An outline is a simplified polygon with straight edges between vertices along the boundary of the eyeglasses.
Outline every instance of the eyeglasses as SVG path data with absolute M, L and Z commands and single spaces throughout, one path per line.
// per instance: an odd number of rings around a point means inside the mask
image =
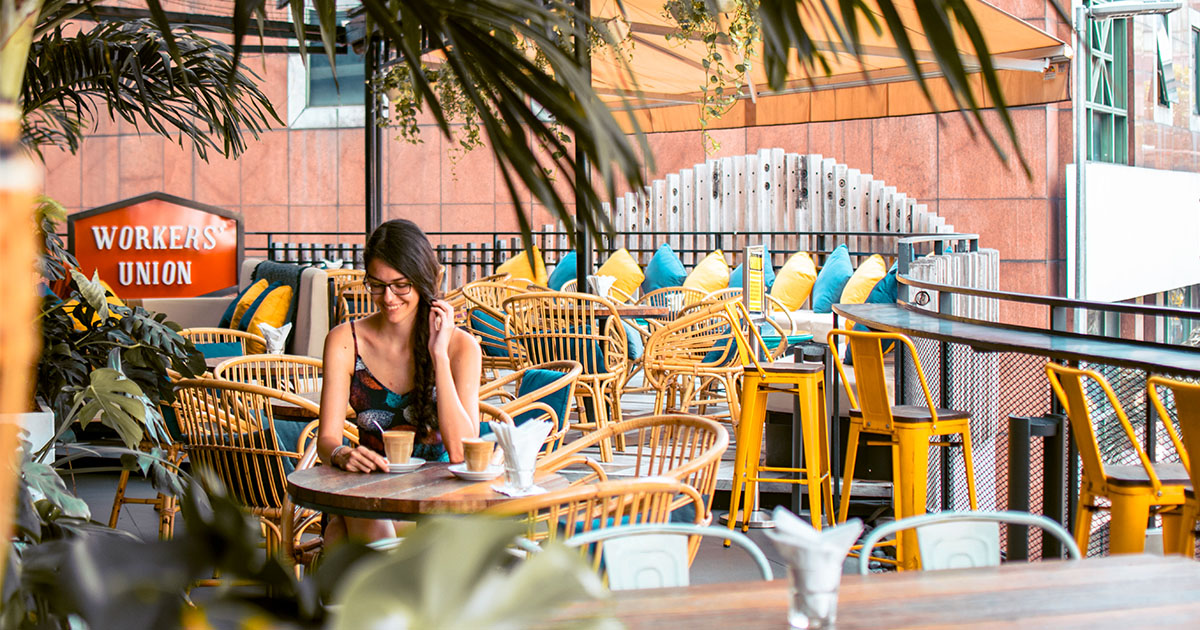
M 399 298 L 408 295 L 411 291 L 413 286 L 410 282 L 404 281 L 397 281 L 389 283 L 385 283 L 370 279 L 365 280 L 366 289 L 371 294 L 377 296 L 384 294 L 385 289 L 390 289 L 391 293 Z

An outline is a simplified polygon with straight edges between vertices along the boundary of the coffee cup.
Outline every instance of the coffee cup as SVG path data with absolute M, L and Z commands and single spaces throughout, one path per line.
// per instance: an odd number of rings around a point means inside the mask
M 390 464 L 404 464 L 408 463 L 413 451 L 415 433 L 411 431 L 399 430 L 383 431 L 383 440 L 385 449 L 385 453 Z
M 495 444 L 494 442 L 489 441 L 478 438 L 464 438 L 462 442 L 467 470 L 471 472 L 480 472 L 486 470 L 490 464 Z

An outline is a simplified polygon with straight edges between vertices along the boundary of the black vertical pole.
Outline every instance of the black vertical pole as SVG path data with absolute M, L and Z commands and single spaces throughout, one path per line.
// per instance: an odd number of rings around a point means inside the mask
M 365 226 L 368 233 L 383 222 L 381 172 L 382 174 L 381 131 L 377 123 L 378 115 L 379 99 L 374 87 L 375 72 L 378 67 L 383 48 L 377 38 L 368 35 L 367 45 L 364 57 L 364 73 L 366 77 L 365 92 L 364 150 L 365 154 Z
M 585 197 L 581 192 L 581 187 L 590 180 L 590 165 L 586 155 L 579 143 L 575 143 L 575 179 L 576 183 L 575 200 L 577 267 L 577 291 L 588 292 L 587 276 L 591 274 L 593 245 L 590 234 L 581 218 L 589 211 Z M 577 20 L 575 25 L 574 42 L 575 60 L 590 77 L 591 63 L 589 41 L 585 22 Z M 590 16 L 590 0 L 574 0 L 575 7 L 581 15 Z

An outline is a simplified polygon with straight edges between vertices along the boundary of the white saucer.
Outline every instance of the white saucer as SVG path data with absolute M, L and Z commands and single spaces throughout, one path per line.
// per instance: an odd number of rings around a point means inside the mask
M 425 463 L 424 459 L 412 457 L 407 463 L 401 464 L 390 464 L 389 469 L 389 473 L 404 473 L 411 472 L 419 468 Z
M 504 472 L 503 466 L 493 465 L 482 471 L 474 472 L 467 470 L 465 462 L 449 466 L 448 470 L 461 479 L 472 481 L 485 481 L 494 479 L 499 476 Z

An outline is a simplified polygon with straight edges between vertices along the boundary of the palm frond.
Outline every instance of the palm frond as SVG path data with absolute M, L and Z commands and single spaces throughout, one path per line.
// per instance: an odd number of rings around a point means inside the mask
M 72 35 L 66 35 L 61 25 L 43 34 L 31 47 L 22 90 L 22 106 L 24 117 L 24 142 L 36 152 L 41 145 L 54 144 L 76 151 L 83 134 L 99 116 L 119 117 L 139 128 L 145 127 L 164 136 L 181 131 L 180 142 L 188 138 L 202 160 L 207 158 L 210 148 L 229 158 L 244 152 L 247 132 L 255 138 L 274 121 L 282 124 L 269 100 L 256 85 L 257 76 L 244 65 L 234 63 L 232 47 L 202 36 L 185 27 L 175 30 L 174 37 L 182 64 L 177 63 L 169 51 L 164 34 L 147 19 L 124 22 L 106 22 Z

